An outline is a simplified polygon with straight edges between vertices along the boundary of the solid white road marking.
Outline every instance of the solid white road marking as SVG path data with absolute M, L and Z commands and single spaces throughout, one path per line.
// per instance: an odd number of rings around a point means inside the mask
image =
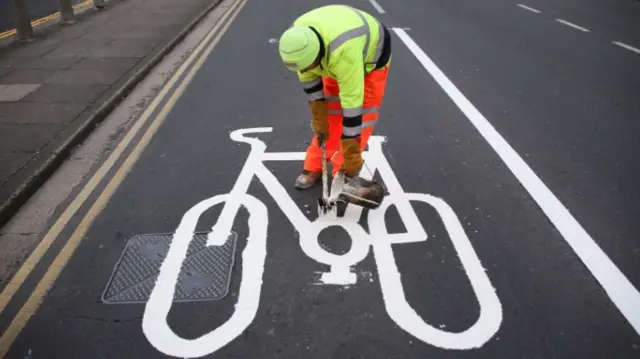
M 528 6 L 523 4 L 518 4 L 516 5 L 526 10 L 536 13 L 541 13 L 541 11 Z
M 590 32 L 590 30 L 586 28 L 580 26 L 565 20 L 561 19 L 556 19 L 556 21 L 563 24 L 583 32 Z
M 307 256 L 329 266 L 329 271 L 322 273 L 321 281 L 325 284 L 348 285 L 357 283 L 357 274 L 350 269 L 365 259 L 372 248 L 386 311 L 401 329 L 426 343 L 445 349 L 464 350 L 481 347 L 493 337 L 500 327 L 503 318 L 502 305 L 458 217 L 445 201 L 427 194 L 404 192 L 382 149 L 383 137 L 373 135 L 369 140 L 369 150 L 362 154 L 372 173 L 364 174 L 364 178 L 370 180 L 376 170 L 387 187 L 388 195 L 379 210 L 368 214 L 369 235 L 360 223 L 362 207 L 348 206 L 344 217 L 321 216 L 312 221 L 307 218 L 279 180 L 264 164 L 265 160 L 303 160 L 305 152 L 266 153 L 266 144 L 257 137 L 246 135 L 271 132 L 272 127 L 238 129 L 230 134 L 231 140 L 250 144 L 251 150 L 234 186 L 228 194 L 217 195 L 197 203 L 185 213 L 176 231 L 145 309 L 142 327 L 147 338 L 156 349 L 168 355 L 183 358 L 201 357 L 215 352 L 240 336 L 253 322 L 259 309 L 267 252 L 268 210 L 266 205 L 247 192 L 254 176 L 260 181 L 298 233 L 300 247 Z M 183 338 L 173 331 L 167 320 L 172 305 L 175 287 L 196 227 L 202 215 L 212 207 L 223 202 L 224 207 L 211 233 L 230 234 L 241 205 L 249 213 L 247 245 L 242 253 L 242 276 L 235 310 L 230 319 L 211 331 L 197 338 Z M 449 332 L 426 322 L 407 301 L 401 277 L 392 248 L 392 244 L 425 242 L 428 236 L 409 201 L 421 201 L 433 207 L 440 217 L 451 240 L 477 299 L 479 315 L 475 323 L 463 331 Z M 346 254 L 337 255 L 320 246 L 318 237 L 325 228 L 341 226 L 351 238 L 351 247 Z M 385 212 L 391 206 L 395 207 L 406 229 L 405 233 L 389 233 L 385 221 Z M 215 237 L 209 242 L 223 243 Z
M 615 41 L 613 41 L 613 44 L 615 44 L 630 51 L 640 54 L 640 49 L 638 49 L 632 46 L 621 42 Z
M 155 349 L 167 355 L 180 358 L 194 358 L 206 356 L 218 350 L 242 334 L 253 321 L 258 310 L 263 282 L 264 263 L 266 258 L 267 246 L 268 212 L 264 204 L 251 195 L 226 194 L 213 196 L 200 202 L 186 212 L 174 234 L 169 250 L 161 266 L 157 280 L 145 307 L 142 323 L 143 333 Z M 176 334 L 170 326 L 167 318 L 172 306 L 177 281 L 198 221 L 203 213 L 214 206 L 229 200 L 233 196 L 239 197 L 240 204 L 249 212 L 248 222 L 249 234 L 242 256 L 242 274 L 237 302 L 233 314 L 221 325 L 200 337 L 186 339 Z
M 369 1 L 374 8 L 380 13 L 382 14 L 386 12 L 385 11 L 376 1 L 377 0 L 369 0 Z
M 460 91 L 410 37 L 406 32 L 398 28 L 392 28 L 423 66 L 431 75 L 476 128 L 532 197 L 604 289 L 609 297 L 636 331 L 640 334 L 640 311 L 637 306 L 640 301 L 640 293 L 629 281 L 595 242 L 592 238 L 551 191 L 479 111 Z

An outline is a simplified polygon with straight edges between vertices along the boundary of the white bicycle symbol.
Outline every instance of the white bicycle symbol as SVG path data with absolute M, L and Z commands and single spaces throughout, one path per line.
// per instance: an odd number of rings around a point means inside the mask
M 383 136 L 371 136 L 368 149 L 363 155 L 370 170 L 369 178 L 378 171 L 389 193 L 378 210 L 368 212 L 369 235 L 358 222 L 362 208 L 349 205 L 344 217 L 327 216 L 311 221 L 303 214 L 278 180 L 264 165 L 263 161 L 303 161 L 305 152 L 266 152 L 266 143 L 246 134 L 272 132 L 271 127 L 235 130 L 229 135 L 233 141 L 251 144 L 251 151 L 231 193 L 213 196 L 198 203 L 186 212 L 174 235 L 169 251 L 162 265 L 154 288 L 146 305 L 143 320 L 143 330 L 150 343 L 158 350 L 168 355 L 183 358 L 201 357 L 215 352 L 242 334 L 255 318 L 259 305 L 266 255 L 268 216 L 266 205 L 247 192 L 254 174 L 260 180 L 299 233 L 301 247 L 305 254 L 317 261 L 330 266 L 330 271 L 322 276 L 323 282 L 333 284 L 350 284 L 356 282 L 356 274 L 349 269 L 365 258 L 371 245 L 373 250 L 381 289 L 387 313 L 398 326 L 421 341 L 441 348 L 462 350 L 481 347 L 496 333 L 502 323 L 502 306 L 462 226 L 453 210 L 443 200 L 427 194 L 404 192 L 382 151 Z M 186 339 L 179 336 L 168 326 L 167 317 L 172 305 L 176 283 L 199 217 L 210 208 L 222 202 L 226 202 L 219 218 L 209 235 L 207 245 L 220 245 L 225 241 L 232 228 L 239 206 L 244 206 L 249 214 L 247 243 L 242 255 L 242 275 L 237 303 L 233 315 L 219 327 L 195 339 Z M 480 310 L 478 320 L 465 331 L 457 333 L 441 330 L 426 323 L 407 302 L 391 244 L 413 243 L 426 241 L 427 235 L 409 201 L 422 201 L 437 210 L 451 239 L 477 298 Z M 331 226 L 342 226 L 352 238 L 350 251 L 340 256 L 324 250 L 317 241 L 320 231 Z M 405 233 L 389 234 L 383 216 L 390 205 L 395 205 L 407 229 Z

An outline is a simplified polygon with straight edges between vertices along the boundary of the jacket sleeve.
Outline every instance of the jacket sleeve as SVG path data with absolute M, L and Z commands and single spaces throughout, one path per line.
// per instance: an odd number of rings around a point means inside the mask
M 309 100 L 314 101 L 321 100 L 325 99 L 323 89 L 322 77 L 314 74 L 310 72 L 304 73 L 297 72 L 298 78 L 302 85 L 304 91 L 307 95 Z
M 364 95 L 364 65 L 361 51 L 351 51 L 347 50 L 341 52 L 339 58 L 335 58 L 335 65 L 330 69 L 336 76 L 339 88 L 340 103 L 342 108 L 343 122 L 343 129 L 342 138 L 353 138 L 359 136 L 362 128 L 362 111 Z

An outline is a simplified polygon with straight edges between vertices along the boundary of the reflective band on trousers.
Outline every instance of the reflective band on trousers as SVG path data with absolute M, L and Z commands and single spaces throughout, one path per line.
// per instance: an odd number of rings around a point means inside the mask
M 379 109 L 378 107 L 374 107 L 370 108 L 365 108 L 362 110 L 362 114 L 368 114 L 377 113 Z M 329 109 L 328 112 L 329 115 L 339 115 L 343 114 L 341 109 Z
M 343 127 L 343 135 L 349 137 L 353 137 L 359 135 L 361 131 L 362 127 L 363 126 L 349 127 L 345 127 L 347 126 Z
M 366 121 L 362 123 L 362 125 L 355 127 L 343 127 L 343 135 L 349 137 L 353 137 L 358 135 L 361 133 L 362 129 L 370 128 L 375 126 L 377 122 L 377 120 L 372 120 L 374 121 Z
M 310 100 L 319 100 L 324 98 L 324 92 L 321 90 L 315 92 L 307 95 Z
M 354 127 L 349 127 L 343 126 L 343 135 L 349 137 L 353 137 L 358 135 L 361 133 L 362 129 L 370 128 L 375 126 L 377 122 L 377 120 L 372 120 L 374 121 L 364 121 L 361 125 Z
M 374 121 L 364 121 L 362 124 L 362 129 L 372 127 L 377 123 L 377 120 L 372 120 Z
M 358 116 L 362 114 L 362 107 L 357 107 L 359 108 L 353 108 L 343 109 L 342 111 L 342 115 L 345 117 L 354 117 Z

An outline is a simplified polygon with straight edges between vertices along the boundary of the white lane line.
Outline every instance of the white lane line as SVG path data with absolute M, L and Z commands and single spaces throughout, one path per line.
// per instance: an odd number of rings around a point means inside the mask
M 371 4 L 379 13 L 384 14 L 385 12 L 385 10 L 378 4 L 376 0 L 369 0 L 369 1 Z
M 561 19 L 556 19 L 556 21 L 563 24 L 583 32 L 590 32 L 590 30 L 586 28 L 580 26 L 565 20 Z
M 392 28 L 423 66 L 431 75 L 471 122 L 490 145 L 531 196 L 604 289 L 608 296 L 635 330 L 640 335 L 640 311 L 637 306 L 640 301 L 640 293 L 629 281 L 595 242 L 592 238 L 551 191 L 481 113 L 460 91 L 410 37 L 405 31 L 399 28 Z
M 615 44 L 621 47 L 636 53 L 639 54 L 640 54 L 640 49 L 638 49 L 632 46 L 621 42 L 615 41 L 613 41 L 613 44 Z
M 528 6 L 523 4 L 518 4 L 516 5 L 526 10 L 536 13 L 541 13 L 541 11 Z

